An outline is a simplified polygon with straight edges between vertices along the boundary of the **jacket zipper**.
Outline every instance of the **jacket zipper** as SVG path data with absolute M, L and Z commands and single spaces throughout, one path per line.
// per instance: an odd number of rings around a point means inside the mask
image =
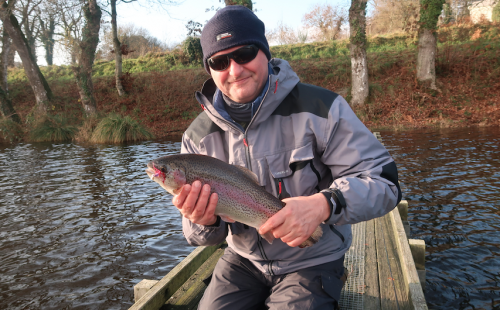
M 255 114 L 252 118 L 246 129 L 243 133 L 244 135 L 243 142 L 245 146 L 246 159 L 247 163 L 247 168 L 252 171 L 252 167 L 250 158 L 250 154 L 247 137 L 247 132 L 256 116 L 259 112 L 263 105 L 263 103 L 266 98 L 270 88 L 269 86 Z M 258 246 L 262 257 L 266 260 L 268 260 L 267 256 L 265 253 L 262 243 L 262 239 L 258 233 L 256 232 L 258 236 Z M 220 118 L 214 115 L 218 119 L 222 121 L 231 127 L 235 128 L 239 131 L 241 131 L 240 129 L 229 122 L 223 118 Z M 271 275 L 275 275 L 272 270 L 272 265 L 273 261 L 270 261 L 268 265 L 268 269 Z M 270 85 L 271 75 L 269 75 L 268 80 Z M 207 108 L 205 111 L 209 111 Z
M 269 93 L 271 76 L 269 74 L 268 80 L 269 86 L 264 96 L 261 101 L 261 103 L 258 108 L 255 114 L 246 128 L 244 132 L 244 136 L 243 140 L 245 147 L 247 163 L 248 169 L 252 170 L 251 160 L 250 159 L 250 155 L 247 137 L 247 132 L 256 116 L 259 112 L 263 105 L 263 103 L 266 98 L 268 93 Z
M 267 261 L 269 261 L 268 266 L 268 270 L 270 274 L 274 276 L 274 273 L 272 269 L 272 263 L 275 261 L 271 260 L 270 262 L 266 255 L 261 241 L 262 241 L 262 237 L 257 232 L 258 240 L 257 245 L 258 243 L 259 250 L 261 254 L 262 257 Z
M 244 137 L 243 141 L 245 146 L 245 150 L 247 163 L 247 167 L 252 171 L 252 167 L 250 157 L 250 153 L 247 138 L 247 132 L 263 105 L 263 103 L 266 98 L 269 91 L 270 87 L 268 87 L 268 88 L 255 114 L 246 128 L 244 132 Z M 258 246 L 261 253 L 261 255 L 265 260 L 269 260 L 264 250 L 261 236 L 260 236 L 257 231 L 258 239 Z M 273 261 L 270 261 L 268 265 L 268 270 L 271 275 L 275 275 L 274 274 L 272 270 L 272 265 Z M 269 86 L 270 86 L 271 75 L 270 77 L 270 74 L 268 78 L 269 80 Z

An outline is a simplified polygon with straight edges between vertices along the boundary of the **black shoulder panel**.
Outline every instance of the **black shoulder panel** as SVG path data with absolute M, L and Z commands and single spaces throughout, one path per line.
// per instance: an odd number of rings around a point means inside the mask
M 381 177 L 385 178 L 386 179 L 395 184 L 398 190 L 398 193 L 397 204 L 401 201 L 402 197 L 402 194 L 398 179 L 398 174 L 397 167 L 394 161 L 383 166 L 382 169 Z
M 201 112 L 197 118 L 192 122 L 188 128 L 185 133 L 187 137 L 191 140 L 198 146 L 202 138 L 214 132 L 218 131 L 223 132 L 223 130 L 218 126 L 210 119 L 205 111 Z
M 328 113 L 333 102 L 337 97 L 339 95 L 321 87 L 302 83 L 298 83 L 273 113 L 272 115 L 288 116 L 297 113 L 308 112 L 323 118 L 328 118 Z

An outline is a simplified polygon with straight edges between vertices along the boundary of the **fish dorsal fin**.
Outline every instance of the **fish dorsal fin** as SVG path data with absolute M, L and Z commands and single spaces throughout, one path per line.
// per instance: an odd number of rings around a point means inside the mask
M 256 183 L 260 186 L 257 175 L 250 170 L 245 167 L 237 165 L 233 165 L 237 168 L 240 169 L 243 173 L 249 177 Z

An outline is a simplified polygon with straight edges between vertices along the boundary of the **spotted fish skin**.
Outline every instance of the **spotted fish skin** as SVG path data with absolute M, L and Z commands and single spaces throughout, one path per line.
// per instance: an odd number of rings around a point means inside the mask
M 284 203 L 266 191 L 259 185 L 256 175 L 246 168 L 228 164 L 218 159 L 209 156 L 194 154 L 181 154 L 161 157 L 150 162 L 146 171 L 152 180 L 156 182 L 173 195 L 177 194 L 184 184 L 191 184 L 197 180 L 205 184 L 209 184 L 213 193 L 218 193 L 218 203 L 215 210 L 215 214 L 247 225 L 257 229 L 271 217 L 284 207 Z M 322 236 L 322 230 L 319 226 L 311 237 L 302 243 L 300 247 L 310 246 L 317 242 Z M 270 232 L 262 237 L 271 243 L 274 238 Z

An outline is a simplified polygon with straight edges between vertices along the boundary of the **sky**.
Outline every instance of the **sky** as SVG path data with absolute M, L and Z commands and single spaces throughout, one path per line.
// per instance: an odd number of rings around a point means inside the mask
M 203 24 L 215 14 L 215 11 L 205 12 L 205 9 L 211 7 L 222 7 L 225 1 L 213 0 L 183 0 L 180 5 L 172 6 L 166 6 L 164 10 L 157 8 L 149 8 L 144 4 L 130 3 L 132 4 L 122 3 L 117 6 L 118 19 L 118 23 L 133 23 L 138 26 L 145 28 L 154 36 L 163 41 L 171 44 L 180 42 L 184 40 L 187 34 L 185 26 L 190 19 Z M 296 30 L 297 28 L 301 27 L 304 14 L 312 10 L 314 4 L 349 5 L 349 0 L 312 1 L 304 0 L 286 0 L 262 1 L 256 0 L 253 5 L 256 10 L 255 14 L 263 21 L 267 29 L 274 29 L 280 21 Z M 142 0 L 138 2 L 147 2 Z
M 224 1 L 214 0 L 174 0 L 180 4 L 161 7 L 147 5 L 153 1 L 139 0 L 131 3 L 118 2 L 117 9 L 117 18 L 118 26 L 130 23 L 148 30 L 150 34 L 165 43 L 169 47 L 173 47 L 184 40 L 187 35 L 186 23 L 190 20 L 204 24 L 214 15 L 215 11 L 205 12 L 208 7 L 224 7 Z M 276 0 L 268 1 L 255 0 L 254 5 L 255 14 L 264 22 L 266 29 L 275 29 L 280 21 L 295 30 L 301 28 L 303 24 L 303 16 L 312 10 L 315 4 L 330 4 L 348 8 L 351 0 Z M 54 62 L 57 65 L 68 64 L 68 57 L 61 52 L 56 46 Z M 44 51 L 41 47 L 37 49 L 39 65 L 46 65 L 44 57 Z M 110 21 L 109 13 L 103 12 L 103 19 Z

